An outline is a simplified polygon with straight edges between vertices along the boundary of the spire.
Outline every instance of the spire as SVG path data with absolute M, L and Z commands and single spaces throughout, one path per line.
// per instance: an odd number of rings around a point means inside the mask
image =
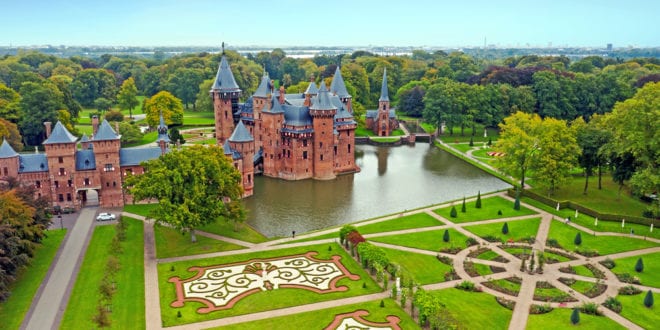
M 168 129 L 167 125 L 165 123 L 163 115 L 161 109 L 159 117 L 159 121 L 160 120 L 159 124 L 157 128 L 158 136 L 157 140 L 164 140 L 165 142 L 169 142 Z
M 391 101 L 389 99 L 388 93 L 387 78 L 386 67 L 384 70 L 382 83 L 381 90 L 381 94 L 379 100 L 379 102 L 385 101 L 387 102 Z
M 348 94 L 339 66 L 337 66 L 336 70 L 331 83 L 330 87 L 330 91 L 341 98 L 350 97 L 350 94 Z
M 97 133 L 94 135 L 93 139 L 94 141 L 111 140 L 117 140 L 120 138 L 117 134 L 112 128 L 108 121 L 104 119 L 99 128 Z
M 13 157 L 18 156 L 18 155 L 5 138 L 0 146 L 0 158 L 9 158 Z
M 215 81 L 212 87 L 212 91 L 216 90 L 222 92 L 239 92 L 241 91 L 234 78 L 233 74 L 224 54 L 224 50 L 216 77 Z
M 261 97 L 265 98 L 270 92 L 270 79 L 267 72 L 265 70 L 260 83 L 257 89 L 253 95 L 255 97 Z
M 254 139 L 245 126 L 242 120 L 239 120 L 237 125 L 233 133 L 229 139 L 227 139 L 231 142 L 247 142 L 254 141 Z
M 273 95 L 271 99 L 272 105 L 272 106 L 269 112 L 272 113 L 284 113 L 284 110 L 281 104 L 280 104 L 278 95 Z
M 318 96 L 313 99 L 312 105 L 309 109 L 320 110 L 336 110 L 337 108 L 332 103 L 329 96 L 329 92 L 326 87 L 325 82 L 322 82 L 320 88 L 318 92 Z
M 318 93 L 318 89 L 314 81 L 311 81 L 307 88 L 305 92 L 305 94 L 314 95 Z
M 43 142 L 43 144 L 70 143 L 76 142 L 77 138 L 68 131 L 60 121 L 58 121 L 55 126 L 52 132 L 46 141 Z

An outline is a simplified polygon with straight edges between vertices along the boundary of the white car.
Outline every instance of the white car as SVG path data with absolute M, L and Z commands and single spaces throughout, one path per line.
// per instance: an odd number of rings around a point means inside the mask
M 117 217 L 113 214 L 109 213 L 100 213 L 96 218 L 97 221 L 106 221 L 115 220 L 116 218 Z

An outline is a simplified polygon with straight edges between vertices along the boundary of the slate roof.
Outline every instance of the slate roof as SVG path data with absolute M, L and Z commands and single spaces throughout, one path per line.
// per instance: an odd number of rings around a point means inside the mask
M 94 142 L 95 141 L 117 140 L 120 138 L 117 134 L 108 122 L 108 121 L 104 119 L 99 127 L 99 128 L 97 132 L 93 137 Z
M 267 96 L 270 92 L 271 87 L 270 84 L 270 79 L 267 73 L 264 73 L 264 74 L 258 87 L 253 96 L 258 97 L 267 97 Z
M 170 142 L 170 140 L 168 134 L 168 128 L 166 124 L 165 123 L 164 118 L 161 111 L 159 118 L 159 125 L 157 128 L 158 135 L 157 140 L 160 141 L 162 140 L 168 143 Z
M 310 109 L 321 110 L 336 110 L 337 108 L 330 100 L 329 93 L 324 82 L 322 82 L 317 96 L 312 99 L 312 104 Z
M 308 86 L 304 94 L 316 94 L 318 93 L 318 89 L 315 83 L 315 82 L 312 81 Z
M 88 150 L 82 150 L 76 151 L 75 163 L 77 171 L 84 170 L 93 170 L 96 168 L 95 157 L 93 150 L 86 149 Z
M 234 142 L 245 142 L 254 141 L 254 139 L 245 126 L 241 120 L 240 119 L 234 131 L 231 136 L 230 135 L 229 141 Z
M 226 140 L 223 146 L 224 154 L 227 155 L 231 155 L 233 160 L 241 159 L 242 157 L 242 155 L 236 150 L 231 148 L 231 146 L 229 142 L 229 140 Z
M 217 90 L 221 92 L 239 92 L 241 91 L 234 78 L 233 74 L 225 56 L 223 55 L 217 72 L 215 81 L 212 87 L 212 90 Z
M 268 112 L 277 114 L 282 113 L 284 113 L 284 109 L 282 105 L 279 102 L 277 95 L 273 95 L 272 102 L 272 106 L 270 110 Z
M 381 90 L 381 94 L 379 100 L 380 101 L 385 101 L 390 102 L 388 92 L 387 80 L 386 67 L 384 70 L 382 83 Z
M 142 162 L 157 158 L 161 156 L 161 151 L 160 147 L 137 147 L 135 148 L 124 148 L 120 149 L 120 166 L 125 166 L 138 165 Z M 168 152 L 169 148 L 165 151 Z
M 39 172 L 43 172 L 48 171 L 48 163 L 47 158 L 45 154 L 25 154 L 23 155 L 19 155 L 19 173 Z
M 350 97 L 350 94 L 348 94 L 339 66 L 337 66 L 336 70 L 331 83 L 330 90 L 333 93 L 338 96 L 342 98 L 346 97 Z
M 307 107 L 301 107 L 293 106 L 289 105 L 289 106 L 284 107 L 285 111 L 284 116 L 286 125 L 301 126 L 312 125 L 312 118 L 309 114 L 309 111 Z
M 6 138 L 0 146 L 0 158 L 9 158 L 14 157 L 19 155 L 15 151 L 7 141 Z
M 83 136 L 81 138 L 79 142 L 84 143 L 84 142 L 88 142 L 90 141 L 89 138 L 86 133 L 83 133 Z
M 378 111 L 380 110 L 367 110 L 366 114 L 366 118 L 377 118 L 378 116 Z M 389 118 L 396 118 L 396 116 L 395 109 L 391 108 L 389 112 Z
M 55 126 L 47 140 L 43 142 L 44 146 L 45 144 L 68 143 L 73 143 L 78 139 L 73 135 L 58 121 Z

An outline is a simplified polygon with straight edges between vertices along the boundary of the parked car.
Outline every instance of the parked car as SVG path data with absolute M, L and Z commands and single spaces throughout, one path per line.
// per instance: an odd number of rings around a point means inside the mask
M 75 213 L 75 208 L 71 207 L 66 207 L 62 208 L 62 213 L 64 214 L 68 214 Z
M 117 219 L 115 218 L 117 217 L 113 214 L 109 213 L 100 213 L 96 218 L 97 221 L 109 221 Z

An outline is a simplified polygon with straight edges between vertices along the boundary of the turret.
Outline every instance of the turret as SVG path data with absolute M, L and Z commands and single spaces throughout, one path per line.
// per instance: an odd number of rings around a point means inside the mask
M 105 118 L 99 126 L 98 130 L 91 142 L 93 146 L 93 151 L 96 164 L 96 169 L 100 171 L 100 179 L 102 188 L 99 192 L 99 202 L 102 207 L 122 207 L 124 202 L 121 185 L 122 179 L 121 177 L 119 153 L 120 149 L 120 137 Z
M 218 145 L 223 145 L 224 141 L 230 136 L 234 129 L 233 115 L 238 109 L 238 100 L 241 94 L 241 90 L 238 86 L 235 80 L 232 72 L 224 54 L 224 47 L 223 53 L 216 77 L 213 85 L 210 91 L 210 95 L 213 100 L 215 119 L 216 138 Z
M 0 179 L 5 179 L 10 177 L 18 178 L 19 160 L 19 155 L 11 146 L 6 139 L 2 139 L 4 140 L 0 146 Z
M 330 90 L 334 95 L 338 96 L 344 105 L 347 110 L 352 114 L 352 106 L 351 95 L 347 91 L 345 83 L 341 74 L 340 66 L 337 66 L 336 70 L 331 83 Z
M 254 167 L 253 160 L 255 152 L 255 146 L 254 139 L 240 119 L 233 133 L 228 139 L 231 149 L 235 150 L 241 155 L 241 163 L 238 169 L 241 173 L 242 177 L 243 193 L 243 197 L 251 196 L 253 193 L 253 188 L 254 184 L 253 180 L 254 174 Z
M 386 69 L 384 69 L 382 84 L 381 89 L 381 94 L 379 99 L 378 114 L 376 126 L 376 132 L 378 136 L 389 136 L 391 132 L 390 121 L 389 122 L 390 102 L 388 93 L 387 78 Z
M 331 179 L 335 177 L 333 168 L 334 158 L 333 150 L 334 148 L 334 119 L 337 109 L 332 103 L 330 99 L 330 92 L 328 91 L 324 82 L 322 82 L 317 96 L 312 100 L 312 104 L 309 108 L 310 115 L 313 119 L 314 141 L 314 177 L 320 179 Z

